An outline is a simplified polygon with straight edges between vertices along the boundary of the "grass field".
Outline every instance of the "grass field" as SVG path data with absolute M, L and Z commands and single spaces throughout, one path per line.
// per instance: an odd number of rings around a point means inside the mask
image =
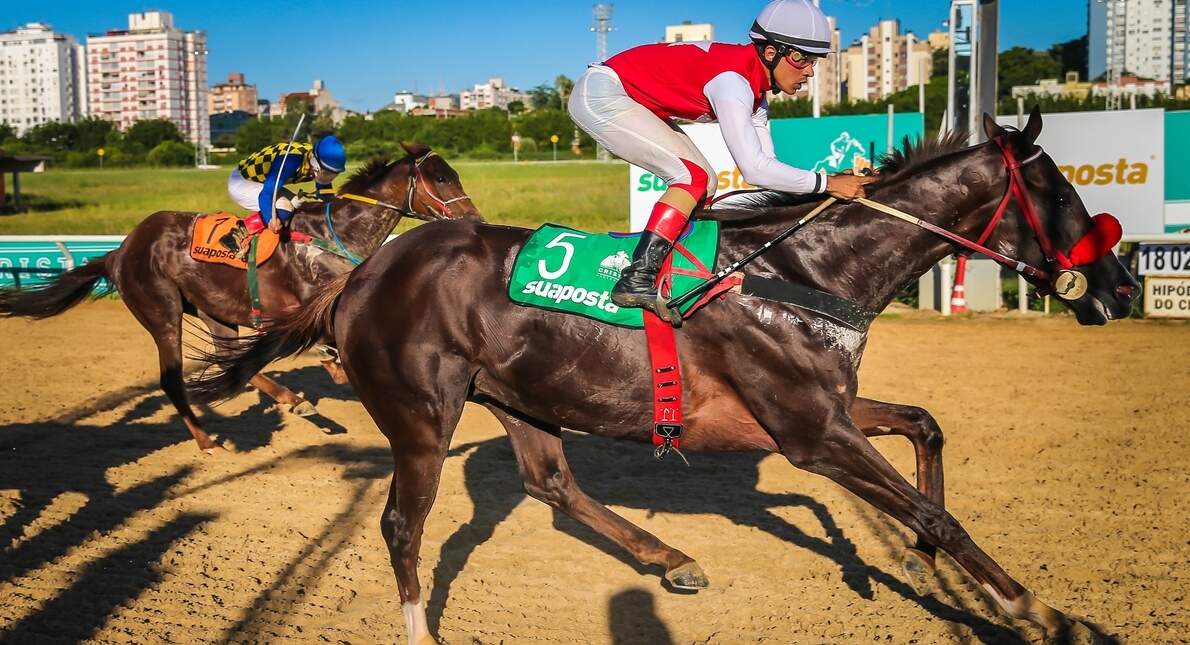
M 158 210 L 205 211 L 236 209 L 225 190 L 229 167 L 215 170 L 165 169 L 52 170 L 46 173 L 21 175 L 23 196 L 31 211 L 16 215 L 0 215 L 0 234 L 125 234 L 148 215 Z M 622 163 L 578 162 L 555 163 L 459 162 L 451 164 L 458 170 L 465 187 L 488 221 L 532 227 L 547 221 L 594 230 L 623 230 L 627 228 L 628 196 L 626 188 L 628 167 Z

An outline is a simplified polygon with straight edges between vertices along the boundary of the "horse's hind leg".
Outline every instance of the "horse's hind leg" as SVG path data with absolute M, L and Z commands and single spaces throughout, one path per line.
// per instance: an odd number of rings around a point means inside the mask
M 175 286 L 156 274 L 136 276 L 131 281 L 124 277 L 122 271 L 117 274 L 117 286 L 128 309 L 149 333 L 155 342 L 159 354 L 160 384 L 162 389 L 173 404 L 201 450 L 210 453 L 216 448 L 216 441 L 203 430 L 188 402 L 182 371 L 181 330 L 183 307 L 181 295 Z
M 389 440 L 394 464 L 394 472 L 386 505 L 381 518 L 381 530 L 398 584 L 409 643 L 433 642 L 428 625 L 417 569 L 424 524 L 434 502 L 451 437 L 461 415 L 470 379 L 440 368 L 431 375 L 409 370 L 412 376 L 425 376 L 419 385 L 394 374 L 384 366 L 364 365 L 357 369 L 347 366 L 349 373 L 367 373 L 369 378 L 357 380 L 359 397 L 380 429 Z
M 942 454 L 943 434 L 938 424 L 929 412 L 919 407 L 894 404 L 859 398 L 853 403 L 850 413 L 853 421 L 867 437 L 896 435 L 906 437 L 914 446 L 916 461 L 916 481 L 918 490 L 937 506 L 944 508 L 944 484 Z M 932 587 L 936 548 L 919 535 L 914 547 L 907 549 L 902 565 L 907 577 L 918 593 L 927 594 Z
M 822 422 L 798 424 L 796 431 L 789 428 L 789 420 L 795 416 L 786 411 L 763 421 L 772 433 L 783 453 L 795 466 L 829 478 L 911 529 L 929 543 L 944 550 L 970 574 L 1007 614 L 1015 618 L 1030 620 L 1060 638 L 1069 636 L 1070 622 L 1064 615 L 1039 600 L 1003 570 L 994 560 L 978 547 L 956 519 L 907 482 L 870 443 L 850 420 L 844 409 L 820 415 Z
M 278 402 L 290 406 L 290 411 L 301 416 L 310 416 L 317 413 L 312 405 L 290 390 L 269 377 L 262 374 L 256 374 L 250 380 L 250 384 L 258 388 L 261 392 Z M 216 339 L 229 340 L 238 338 L 238 327 L 226 324 L 215 319 L 200 310 L 197 314 Z M 215 353 L 220 353 L 224 351 L 219 343 L 216 343 Z
M 494 404 L 484 404 L 504 425 L 509 436 L 526 490 L 529 495 L 556 508 L 622 547 L 643 564 L 661 565 L 666 568 L 665 578 L 673 586 L 682 589 L 699 589 L 709 587 L 709 581 L 697 563 L 687 555 L 663 543 L 656 537 L 624 519 L 590 497 L 579 488 L 565 458 L 559 429 L 512 413 Z
M 338 360 L 338 352 L 333 346 L 323 343 L 319 343 L 313 348 L 323 368 L 327 371 L 333 382 L 339 385 L 349 384 L 349 380 L 344 370 Z

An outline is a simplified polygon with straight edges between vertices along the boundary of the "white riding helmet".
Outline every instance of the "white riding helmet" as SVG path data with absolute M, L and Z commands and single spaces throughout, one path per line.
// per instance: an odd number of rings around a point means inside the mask
M 773 0 L 761 12 L 751 28 L 749 35 L 751 39 L 759 45 L 763 42 L 793 48 L 809 54 L 824 55 L 831 52 L 831 30 L 827 19 L 820 9 L 809 0 Z

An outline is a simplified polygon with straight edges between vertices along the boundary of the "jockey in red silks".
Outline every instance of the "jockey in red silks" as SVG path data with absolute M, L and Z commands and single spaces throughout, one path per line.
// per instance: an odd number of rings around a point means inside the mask
M 610 152 L 661 177 L 669 186 L 653 209 L 630 263 L 613 289 L 612 300 L 621 307 L 647 307 L 663 317 L 655 283 L 659 270 L 694 209 L 714 196 L 719 178 L 689 138 L 673 124 L 673 119 L 719 123 L 724 140 L 746 182 L 755 186 L 799 194 L 827 193 L 846 200 L 861 196 L 870 178 L 847 174 L 827 175 L 793 167 L 776 160 L 769 125 L 766 92 L 795 94 L 813 74 L 816 61 L 831 52 L 831 34 L 827 19 L 810 0 L 775 0 L 765 7 L 750 30 L 751 45 L 691 42 L 637 46 L 589 67 L 577 83 L 568 103 L 572 119 Z

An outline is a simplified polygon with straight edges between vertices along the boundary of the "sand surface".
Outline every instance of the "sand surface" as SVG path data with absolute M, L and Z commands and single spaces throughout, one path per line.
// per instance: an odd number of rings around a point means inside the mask
M 0 320 L 0 640 L 128 642 L 403 642 L 402 610 L 377 524 L 391 469 L 387 444 L 348 387 L 333 385 L 311 357 L 275 364 L 280 381 L 310 396 L 324 416 L 301 419 L 250 391 L 202 416 L 235 449 L 210 457 L 198 451 L 156 384 L 156 357 L 150 339 L 118 302 L 108 299 L 39 323 Z M 831 482 L 796 470 L 776 455 L 694 455 L 689 469 L 673 458 L 657 465 L 646 447 L 569 434 L 566 451 L 581 483 L 596 499 L 696 558 L 711 578 L 711 589 L 692 595 L 670 593 L 660 586 L 660 569 L 638 566 L 616 547 L 523 493 L 508 443 L 493 416 L 471 406 L 461 422 L 426 531 L 420 569 L 432 627 L 449 643 L 550 642 L 640 643 L 1037 641 L 1038 629 L 1002 617 L 949 560 L 941 560 L 938 592 L 921 598 L 905 582 L 898 563 L 909 534 Z M 947 507 L 987 551 L 1040 598 L 1122 640 L 1140 643 L 1184 641 L 1190 633 L 1190 523 L 1190 324 L 1127 321 L 1102 328 L 1080 328 L 1070 319 L 943 319 L 912 317 L 877 321 L 862 370 L 862 395 L 923 406 L 933 412 L 945 431 Z M 875 445 L 911 478 L 914 454 L 904 439 L 884 438 Z

